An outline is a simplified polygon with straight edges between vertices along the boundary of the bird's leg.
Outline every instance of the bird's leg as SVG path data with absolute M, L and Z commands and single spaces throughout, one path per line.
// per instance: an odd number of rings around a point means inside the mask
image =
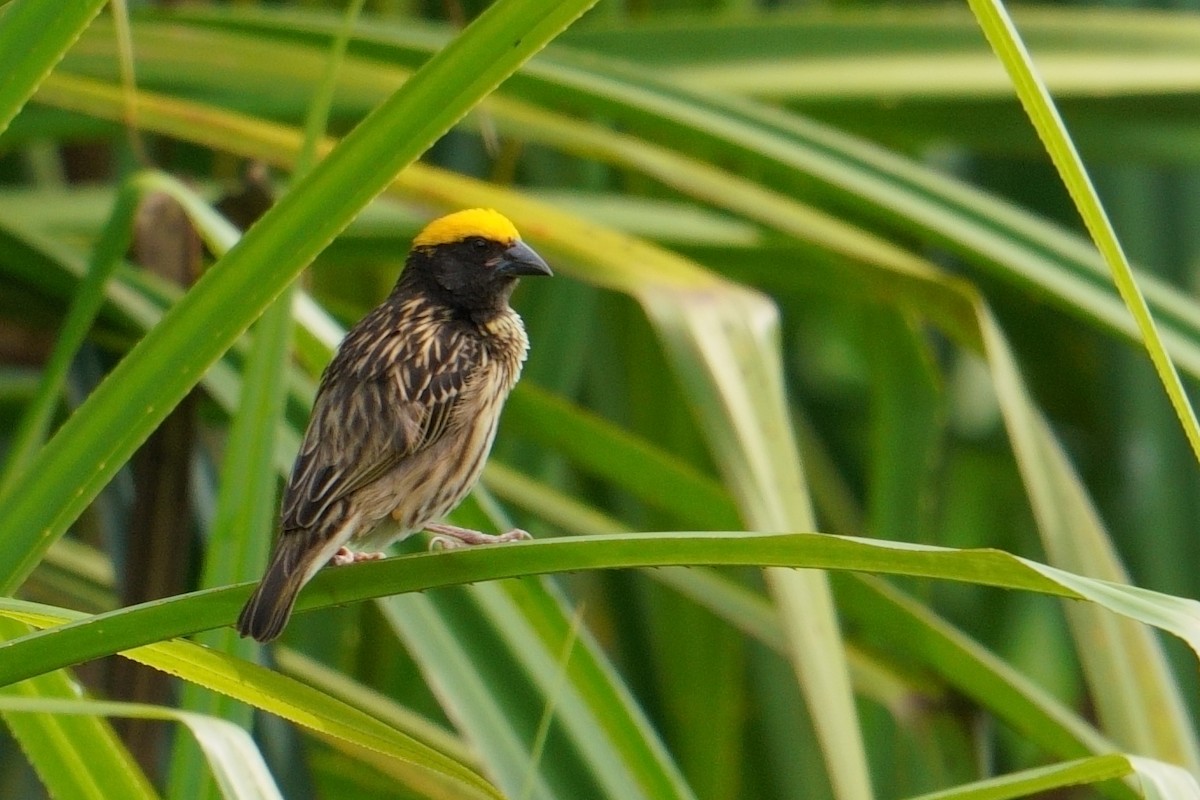
M 503 534 L 492 535 L 473 530 L 447 524 L 434 523 L 423 526 L 428 532 L 435 534 L 430 541 L 430 549 L 451 549 L 486 544 L 500 543 L 533 539 L 526 531 L 519 529 L 513 529 Z
M 386 554 L 381 552 L 358 552 L 352 551 L 343 545 L 332 557 L 329 563 L 334 566 L 343 566 L 359 562 L 366 561 L 380 560 L 386 557 Z

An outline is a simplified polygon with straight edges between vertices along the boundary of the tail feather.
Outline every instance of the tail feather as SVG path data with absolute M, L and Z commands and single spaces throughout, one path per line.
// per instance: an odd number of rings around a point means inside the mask
M 269 566 L 259 585 L 241 611 L 236 626 L 241 636 L 248 636 L 260 642 L 266 642 L 278 637 L 288 622 L 300 590 L 342 544 L 344 529 L 331 531 L 299 530 L 284 532 L 279 538 Z
M 308 580 L 303 571 L 288 569 L 286 564 L 277 558 L 273 562 L 240 614 L 237 623 L 237 628 L 241 636 L 248 636 L 261 642 L 266 642 L 278 637 L 288 622 L 299 591 Z

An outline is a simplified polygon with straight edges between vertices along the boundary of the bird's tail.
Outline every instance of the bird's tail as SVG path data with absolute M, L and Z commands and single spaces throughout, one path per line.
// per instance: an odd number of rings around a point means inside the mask
M 267 642 L 279 636 L 289 620 L 299 591 L 328 560 L 340 544 L 334 537 L 315 536 L 316 531 L 306 530 L 285 531 L 279 538 L 270 564 L 260 583 L 240 613 L 236 627 L 242 637 L 248 636 L 261 642 Z

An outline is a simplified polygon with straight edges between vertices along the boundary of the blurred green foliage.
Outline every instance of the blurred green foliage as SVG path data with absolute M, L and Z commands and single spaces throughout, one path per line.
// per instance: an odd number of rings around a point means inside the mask
M 1196 463 L 1132 321 L 977 23 L 965 6 L 801 5 L 741 1 L 600 2 L 394 179 L 379 161 L 334 173 L 367 149 L 351 139 L 312 181 L 292 175 L 306 133 L 315 143 L 325 126 L 309 115 L 325 75 L 333 82 L 324 155 L 489 4 L 367 1 L 342 57 L 333 45 L 346 22 L 343 3 L 134 4 L 129 22 L 136 87 L 121 84 L 121 14 L 76 3 L 20 61 L 0 103 L 16 115 L 0 137 L 0 444 L 8 455 L 0 544 L 15 597 L 73 611 L 42 616 L 12 600 L 0 635 L 62 664 L 186 633 L 232 618 L 243 591 L 183 597 L 148 619 L 91 616 L 154 598 L 132 575 L 176 576 L 173 595 L 254 575 L 265 557 L 261 516 L 233 488 L 277 484 L 289 466 L 319 372 L 342 330 L 385 296 L 415 233 L 438 210 L 495 204 L 556 267 L 556 280 L 523 284 L 515 298 L 533 343 L 524 379 L 510 402 L 482 488 L 454 517 L 463 525 L 525 527 L 537 538 L 642 532 L 650 564 L 673 565 L 664 531 L 816 532 L 958 549 L 994 548 L 1089 578 L 1127 582 L 1161 594 L 1142 596 L 1055 574 L 1022 583 L 983 552 L 953 562 L 952 581 L 872 576 L 888 551 L 846 553 L 835 575 L 746 567 L 603 570 L 629 561 L 620 536 L 574 556 L 549 546 L 528 571 L 592 570 L 471 585 L 471 561 L 437 589 L 337 607 L 340 575 L 315 583 L 310 604 L 271 653 L 204 638 L 227 656 L 174 641 L 141 651 L 141 660 L 203 688 L 186 691 L 99 660 L 0 692 L 0 797 L 103 796 L 118 783 L 129 796 L 238 797 L 788 798 L 1015 797 L 1197 797 L 1196 654 L 1127 616 L 1197 639 Z M 1114 10 L 1074 4 L 1025 10 L 1014 19 L 1061 110 L 1189 392 L 1200 375 L 1200 311 L 1195 304 L 1200 18 L 1188 11 Z M 198 288 L 120 258 L 134 225 L 113 207 L 123 186 L 159 188 L 178 200 L 205 245 Z M 268 165 L 283 207 L 245 248 L 215 211 L 251 161 Z M 463 84 L 508 45 L 496 36 L 458 40 L 465 61 L 443 63 Z M 283 310 L 238 336 L 318 250 L 296 288 L 290 349 Z M 552 2 L 501 29 L 519 43 L 551 38 Z M 172 546 L 144 549 L 145 516 L 175 511 Z M 59 5 L 13 0 L 0 11 L 0 42 L 11 24 Z M 207 717 L 186 731 L 171 705 L 251 724 L 254 740 Z M 143 452 L 90 462 L 78 442 L 141 444 Z M 63 706 L 75 692 L 142 706 Z M 702 562 L 743 564 L 725 538 Z M 336 239 L 323 245 L 292 219 L 319 220 Z M 77 617 L 75 638 L 28 630 Z M 193 746 L 208 730 L 228 761 Z M 195 310 L 221 290 L 227 304 L 204 317 Z M 162 438 L 174 423 L 189 431 L 185 448 Z M 998 587 L 1036 588 L 1098 605 Z M 166 459 L 138 468 L 157 442 Z M 43 403 L 48 432 L 30 415 Z

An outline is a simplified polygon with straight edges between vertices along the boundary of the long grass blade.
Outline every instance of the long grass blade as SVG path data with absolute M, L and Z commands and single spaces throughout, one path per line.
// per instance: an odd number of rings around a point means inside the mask
M 751 566 L 860 571 L 959 581 L 1094 602 L 1107 610 L 1174 634 L 1200 655 L 1200 602 L 1081 576 L 997 550 L 964 550 L 809 533 L 676 532 L 608 535 L 532 541 L 504 547 L 415 554 L 320 573 L 297 603 L 298 612 L 372 598 L 506 578 L 579 570 L 661 566 Z M 173 597 L 94 616 L 13 600 L 0 600 L 0 611 L 49 625 L 40 615 L 52 612 L 55 619 L 75 622 L 0 644 L 0 686 L 70 664 L 160 641 L 230 624 L 252 587 L 245 584 Z M 103 638 L 93 636 L 97 628 L 106 632 Z
M 920 795 L 909 800 L 1007 800 L 1067 787 L 1091 784 L 1122 777 L 1148 775 L 1156 778 L 1162 771 L 1169 771 L 1178 783 L 1173 784 L 1180 793 L 1170 795 L 1183 800 L 1200 797 L 1200 787 L 1190 775 L 1176 767 L 1120 754 L 1109 754 L 1036 768 L 942 791 Z M 1150 798 L 1158 795 L 1148 792 L 1143 796 Z
M 255 339 L 243 378 L 241 399 L 231 424 L 212 531 L 210 536 L 201 585 L 207 587 L 249 580 L 260 574 L 266 563 L 273 530 L 277 478 L 275 432 L 282 420 L 287 390 L 286 372 L 290 362 L 295 285 L 289 285 L 264 313 L 255 329 Z M 311 169 L 326 132 L 328 115 L 351 28 L 360 13 L 364 0 L 352 0 L 347 9 L 343 31 L 333 44 L 326 72 L 311 103 L 303 144 L 296 163 L 295 176 L 301 177 Z M 172 797 L 216 797 L 217 786 L 208 778 L 188 741 L 178 738 L 174 754 L 171 775 Z M 181 707 L 250 725 L 251 715 L 245 706 L 187 684 L 181 698 Z M 232 631 L 224 630 L 204 634 L 201 641 L 210 646 L 255 661 L 260 649 L 256 643 L 240 638 Z
M 132 798 L 154 798 L 158 796 L 146 776 L 106 720 L 95 718 L 67 718 L 49 713 L 12 713 L 0 711 L 8 728 L 51 796 L 102 800 L 116 795 Z M 1 689 L 0 696 L 34 702 L 78 699 L 81 687 L 64 671 L 57 669 Z M 27 626 L 10 619 L 0 620 L 0 635 L 10 639 L 29 632 Z
M 1200 462 L 1200 425 L 1133 272 L 1069 133 L 1016 28 L 1000 0 L 970 0 L 970 5 L 990 43 L 1008 72 L 1021 102 L 1044 144 L 1092 238 L 1110 268 L 1116 286 L 1136 322 L 1146 349 L 1173 407 L 1196 458 Z
M 5 130 L 29 98 L 103 6 L 105 0 L 12 0 L 0 14 L 0 52 L 6 53 L 4 78 L 0 83 L 0 131 Z
M 224 797 L 230 800 L 282 800 L 282 796 L 267 768 L 258 749 L 243 729 L 222 719 L 161 706 L 73 699 L 8 697 L 0 694 L 0 710 L 7 715 L 36 713 L 65 717 L 122 717 L 165 720 L 181 723 L 198 743 Z

